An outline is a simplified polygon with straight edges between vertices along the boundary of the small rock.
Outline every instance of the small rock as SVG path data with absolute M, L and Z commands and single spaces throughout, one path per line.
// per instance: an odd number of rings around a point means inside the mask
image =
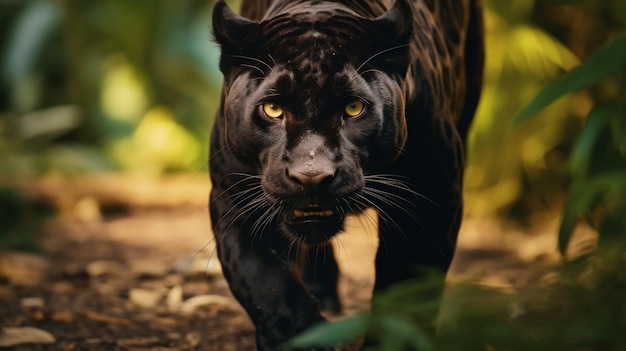
M 75 204 L 73 212 L 76 217 L 81 220 L 87 222 L 92 222 L 90 221 L 99 222 L 102 220 L 102 216 L 99 203 L 95 198 L 91 196 L 87 196 L 82 198 Z
M 0 332 L 0 347 L 10 347 L 23 344 L 50 344 L 55 343 L 55 338 L 48 332 L 44 330 L 32 327 L 5 327 Z
M 177 286 L 172 287 L 168 293 L 166 300 L 167 304 L 167 308 L 168 307 L 170 311 L 175 311 L 179 309 L 183 301 L 183 290 L 181 286 L 179 285 L 175 285 Z
M 148 289 L 144 289 L 134 288 L 129 291 L 129 300 L 136 305 L 143 308 L 154 308 L 162 297 L 163 295 L 160 291 Z
M 23 310 L 24 309 L 42 309 L 45 307 L 45 303 L 42 297 L 25 297 L 20 299 L 20 304 Z
M 200 307 L 210 305 L 216 305 L 230 309 L 235 309 L 236 306 L 233 300 L 219 295 L 199 295 L 190 298 L 184 301 L 180 307 L 181 313 L 186 314 L 191 314 Z
M 86 266 L 86 271 L 90 277 L 96 277 L 109 274 L 114 275 L 119 274 L 126 271 L 125 267 L 120 263 L 116 261 L 106 260 L 97 260 L 99 261 L 94 261 L 90 263 Z

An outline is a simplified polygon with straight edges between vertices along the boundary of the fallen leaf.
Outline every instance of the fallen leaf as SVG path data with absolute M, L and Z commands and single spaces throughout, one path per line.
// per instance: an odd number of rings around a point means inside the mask
M 216 305 L 230 309 L 238 309 L 238 305 L 236 305 L 232 299 L 218 295 L 199 295 L 190 298 L 184 301 L 180 307 L 180 312 L 184 314 L 191 314 L 200 307 L 210 305 Z
M 99 313 L 91 311 L 86 311 L 82 313 L 85 317 L 93 321 L 122 326 L 132 327 L 134 324 L 133 322 L 127 319 L 111 316 L 106 315 Z
M 9 347 L 24 344 L 51 344 L 56 342 L 55 338 L 48 332 L 44 330 L 32 327 L 4 327 L 0 333 L 0 347 Z
M 163 295 L 160 291 L 148 289 L 133 288 L 129 292 L 129 300 L 134 304 L 140 307 L 145 308 L 152 308 L 156 306 L 161 299 Z

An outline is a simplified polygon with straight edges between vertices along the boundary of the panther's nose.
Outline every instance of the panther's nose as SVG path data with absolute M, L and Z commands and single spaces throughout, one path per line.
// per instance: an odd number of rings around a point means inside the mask
M 335 157 L 326 144 L 329 142 L 322 135 L 314 133 L 309 133 L 303 137 L 299 144 L 291 150 L 289 160 L 291 161 L 287 167 L 286 174 L 294 183 L 300 185 L 305 194 L 314 202 L 317 196 L 324 192 L 329 190 L 332 180 L 335 176 L 337 167 L 334 161 Z
M 299 169 L 292 170 L 288 170 L 288 176 L 293 180 L 303 186 L 305 192 L 311 195 L 317 192 L 322 185 L 329 182 L 334 176 L 334 170 L 327 169 L 323 169 L 309 168 L 311 169 L 297 170 Z

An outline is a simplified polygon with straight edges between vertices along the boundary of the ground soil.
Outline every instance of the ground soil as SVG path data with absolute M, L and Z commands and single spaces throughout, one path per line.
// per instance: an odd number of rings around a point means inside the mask
M 161 180 L 149 180 L 124 176 L 108 176 L 88 179 L 43 180 L 18 184 L 30 200 L 51 202 L 58 210 L 58 216 L 44 226 L 39 237 L 42 249 L 40 253 L 9 251 L 0 253 L 0 327 L 20 332 L 27 338 L 9 347 L 14 350 L 254 350 L 254 330 L 247 316 L 230 294 L 216 261 L 206 204 L 209 185 L 205 180 L 189 177 Z M 549 219 L 540 230 L 519 230 L 492 220 L 469 218 L 464 222 L 454 263 L 449 276 L 450 283 L 471 279 L 502 289 L 514 289 L 537 279 L 560 260 L 556 252 L 555 221 Z M 346 314 L 367 310 L 373 279 L 373 258 L 377 243 L 372 219 L 357 219 L 349 221 L 348 231 L 336 240 L 336 252 L 342 271 L 340 290 Z M 33 329 L 11 329 L 33 327 L 54 339 L 27 334 Z

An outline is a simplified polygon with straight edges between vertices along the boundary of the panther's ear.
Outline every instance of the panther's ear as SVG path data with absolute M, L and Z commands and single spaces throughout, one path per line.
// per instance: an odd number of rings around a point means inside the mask
M 374 26 L 389 35 L 388 39 L 395 41 L 408 41 L 412 33 L 414 17 L 414 10 L 409 0 L 396 0 L 392 8 L 379 17 L 374 20 Z
M 224 0 L 217 0 L 214 5 L 212 18 L 213 28 L 213 34 L 216 41 L 221 45 L 223 50 L 236 50 L 241 47 L 243 40 L 253 32 L 257 25 L 257 23 L 238 15 L 231 10 Z
M 410 0 L 396 0 L 392 8 L 380 16 L 371 21 L 370 30 L 368 34 L 372 41 L 372 51 L 367 54 L 371 55 L 367 59 L 372 61 L 371 64 L 383 69 L 388 73 L 403 76 L 406 72 L 410 58 L 409 44 L 413 33 L 414 10 Z

